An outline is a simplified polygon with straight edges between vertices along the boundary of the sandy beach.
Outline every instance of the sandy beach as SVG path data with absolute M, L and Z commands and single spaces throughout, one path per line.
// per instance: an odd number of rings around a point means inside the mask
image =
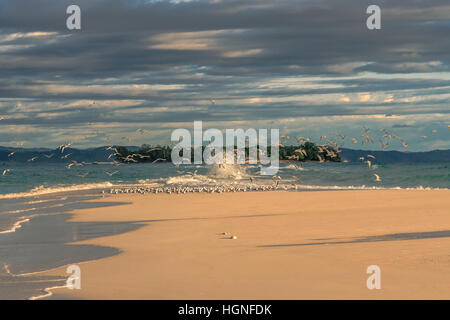
M 92 239 L 76 244 L 90 244 L 118 248 L 122 253 L 108 258 L 81 263 L 81 290 L 55 289 L 51 298 L 75 299 L 450 299 L 450 190 L 369 190 L 364 191 L 265 192 L 213 194 L 157 195 L 114 195 L 96 201 L 115 201 L 129 204 L 75 211 L 72 220 L 81 222 L 96 221 L 123 221 L 140 223 L 142 228 L 118 235 Z M 378 265 L 381 270 L 381 290 L 369 290 L 366 286 L 367 275 L 366 270 L 369 265 Z M 65 276 L 66 266 L 41 274 Z M 234 234 L 238 239 L 229 239 Z

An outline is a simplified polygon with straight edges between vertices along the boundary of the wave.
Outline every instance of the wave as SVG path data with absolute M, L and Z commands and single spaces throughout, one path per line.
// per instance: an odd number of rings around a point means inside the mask
M 214 184 L 217 182 L 215 180 L 203 175 L 182 175 L 184 176 L 179 176 L 171 177 L 166 180 L 166 184 L 190 185 L 212 184 Z
M 259 178 L 255 182 L 244 182 L 251 177 L 241 168 L 224 168 L 212 168 L 207 175 L 195 174 L 197 173 L 154 179 L 142 179 L 137 181 L 137 183 L 118 183 L 114 184 L 108 181 L 100 183 L 79 184 L 69 186 L 47 187 L 40 186 L 29 191 L 19 193 L 1 194 L 0 199 L 12 199 L 34 197 L 47 194 L 68 192 L 88 190 L 103 189 L 114 187 L 138 187 L 142 186 L 149 187 L 159 187 L 172 185 L 183 186 L 201 186 L 205 185 L 212 186 L 217 186 L 231 184 L 264 185 L 270 185 L 273 183 L 272 179 L 263 179 Z M 296 185 L 298 190 L 449 190 L 449 188 L 441 187 L 424 187 L 420 185 L 413 187 L 395 186 L 391 187 L 358 185 L 351 185 L 347 186 L 337 185 L 323 185 L 301 184 L 296 180 L 287 178 L 280 182 L 280 186 L 285 185 Z M 4 213 L 21 213 L 36 210 L 34 208 L 20 210 L 10 211 Z M 48 201 L 46 200 L 38 200 L 27 203 L 38 203 Z M 57 200 L 64 200 L 64 198 Z
M 318 190 L 449 190 L 448 188 L 430 187 L 416 186 L 418 187 L 402 187 L 398 186 L 392 187 L 367 186 L 366 185 L 354 186 L 329 186 L 307 185 L 297 185 L 297 189 Z
M 41 203 L 54 201 L 56 200 L 60 200 L 62 201 L 67 199 L 67 197 L 64 197 L 60 199 L 47 199 L 41 200 L 29 201 L 25 203 L 28 204 L 37 204 Z
M 32 211 L 34 211 L 38 208 L 30 208 L 26 209 L 21 209 L 9 211 L 5 211 L 4 214 L 11 214 L 22 213 Z
M 55 193 L 86 190 L 105 188 L 114 186 L 109 182 L 104 182 L 102 183 L 80 184 L 68 186 L 48 187 L 41 186 L 33 188 L 29 191 L 25 192 L 5 194 L 0 195 L 0 199 L 11 199 L 32 197 L 42 195 Z
M 20 220 L 16 222 L 15 222 L 11 228 L 4 231 L 0 231 L 0 234 L 12 233 L 16 231 L 17 229 L 21 228 L 23 223 L 28 222 L 31 220 L 27 218 L 25 219 Z
M 236 164 L 237 165 L 222 164 L 220 165 L 214 165 L 211 167 L 209 169 L 208 175 L 215 178 L 220 179 L 226 179 L 239 180 L 248 178 L 249 176 L 244 167 Z
M 280 169 L 291 169 L 301 171 L 307 171 L 309 170 L 295 164 L 290 164 L 284 167 L 280 167 Z

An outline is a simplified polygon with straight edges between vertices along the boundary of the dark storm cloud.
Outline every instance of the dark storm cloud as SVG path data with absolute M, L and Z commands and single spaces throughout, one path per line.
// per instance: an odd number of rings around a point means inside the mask
M 320 74 L 325 73 L 352 73 L 353 69 L 341 70 L 329 66 L 352 62 L 373 62 L 359 69 L 387 72 L 420 71 L 427 67 L 420 64 L 431 61 L 441 61 L 443 66 L 427 66 L 429 71 L 436 71 L 448 68 L 450 45 L 448 38 L 450 23 L 443 23 L 450 15 L 450 3 L 443 1 L 384 1 L 380 3 L 382 10 L 382 30 L 374 32 L 367 29 L 365 25 L 367 2 L 358 0 L 330 1 L 228 1 L 213 3 L 202 1 L 177 4 L 158 2 L 151 4 L 138 4 L 134 1 L 76 1 L 82 9 L 82 31 L 70 32 L 65 29 L 65 9 L 72 1 L 15 0 L 4 2 L 0 15 L 0 28 L 12 32 L 51 31 L 71 36 L 56 42 L 30 48 L 23 48 L 4 54 L 0 66 L 8 76 L 14 73 L 30 76 L 34 71 L 49 75 L 53 72 L 79 76 L 92 77 L 95 73 L 106 76 L 121 75 L 143 71 L 153 71 L 180 65 L 205 65 L 214 67 L 211 73 L 223 74 L 244 71 L 248 74 L 253 74 L 285 72 L 286 67 L 294 65 L 301 67 L 300 73 Z M 217 46 L 206 50 L 175 50 L 150 48 L 159 42 L 150 38 L 155 35 L 173 32 L 193 32 L 225 29 L 223 33 L 206 37 L 217 41 Z M 261 55 L 227 59 L 221 56 L 225 49 L 247 50 L 262 49 Z M 41 64 L 42 59 L 56 59 L 53 65 Z M 414 63 L 402 66 L 397 64 Z M 231 32 L 238 29 L 243 32 Z
M 291 117 L 339 116 L 362 115 L 448 113 L 450 57 L 450 3 L 446 0 L 417 1 L 403 0 L 388 1 L 334 0 L 191 1 L 176 4 L 165 1 L 97 0 L 0 0 L 0 116 L 5 116 L 0 125 L 63 129 L 69 127 L 81 127 L 87 123 L 158 124 L 194 121 L 244 121 L 273 120 Z M 82 8 L 82 31 L 66 30 L 66 7 L 75 3 Z M 366 28 L 366 9 L 372 3 L 382 7 L 382 30 L 371 31 Z M 111 100 L 116 100 L 117 104 L 107 104 Z M 214 97 L 216 104 L 208 103 Z

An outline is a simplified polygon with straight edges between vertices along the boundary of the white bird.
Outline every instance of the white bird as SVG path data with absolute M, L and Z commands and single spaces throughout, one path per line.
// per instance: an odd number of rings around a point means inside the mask
M 44 154 L 45 157 L 49 159 L 50 158 L 55 154 L 52 154 L 48 155 Z
M 367 143 L 373 143 L 373 139 L 369 136 L 365 134 L 362 134 L 361 137 L 365 139 L 362 142 L 362 144 Z
M 39 156 L 35 156 L 33 157 L 26 162 L 30 162 L 35 161 L 38 157 Z
M 77 176 L 84 178 L 89 174 L 88 172 L 84 174 L 77 174 Z
M 5 169 L 2 174 L 4 177 L 9 171 L 10 173 L 11 169 Z
M 375 179 L 376 177 L 376 182 L 381 182 L 381 180 L 380 176 L 374 173 Z
M 151 163 L 155 163 L 161 161 L 168 161 L 165 159 L 159 158 L 155 160 Z
M 376 157 L 372 155 L 367 155 L 367 157 L 374 159 L 376 159 Z
M 8 154 L 8 157 L 10 157 L 16 153 L 17 152 L 12 152 Z
M 197 174 L 198 170 L 193 171 L 195 172 L 189 172 L 191 171 L 186 172 L 186 174 L 194 176 Z
M 71 141 L 70 143 L 64 144 L 63 144 L 58 148 L 61 150 L 61 154 L 62 152 L 63 154 L 65 149 L 70 147 L 72 145 Z
M 106 174 L 110 176 L 114 176 L 113 175 L 118 173 L 119 171 L 110 172 L 106 171 L 105 172 Z
M 371 167 L 371 161 L 370 160 L 366 160 L 365 162 L 368 166 L 370 170 Z
M 311 140 L 308 138 L 300 137 L 296 137 L 297 142 L 303 142 L 301 141 L 308 142 Z
M 408 145 L 405 141 L 401 140 L 402 146 L 405 148 L 407 148 Z

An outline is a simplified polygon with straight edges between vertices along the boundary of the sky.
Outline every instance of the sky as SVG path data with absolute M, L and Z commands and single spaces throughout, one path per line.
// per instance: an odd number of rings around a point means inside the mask
M 450 2 L 446 0 L 401 0 L 389 1 L 363 0 L 157 1 L 112 0 L 0 0 L 0 146 L 53 147 L 72 141 L 73 147 L 84 148 L 105 145 L 169 144 L 172 131 L 178 128 L 193 129 L 193 121 L 203 121 L 204 128 L 279 128 L 281 135 L 308 137 L 317 142 L 322 135 L 338 139 L 346 148 L 382 150 L 380 140 L 388 144 L 385 150 L 423 151 L 450 148 Z M 81 7 L 81 30 L 68 30 L 66 9 L 71 3 Z M 381 9 L 381 30 L 369 30 L 366 25 L 368 5 L 378 5 Z M 399 139 L 385 140 L 382 129 L 401 137 L 409 145 L 405 150 Z M 361 144 L 364 126 L 371 129 L 368 133 L 374 140 L 373 144 Z M 337 134 L 345 135 L 345 139 L 337 138 Z

